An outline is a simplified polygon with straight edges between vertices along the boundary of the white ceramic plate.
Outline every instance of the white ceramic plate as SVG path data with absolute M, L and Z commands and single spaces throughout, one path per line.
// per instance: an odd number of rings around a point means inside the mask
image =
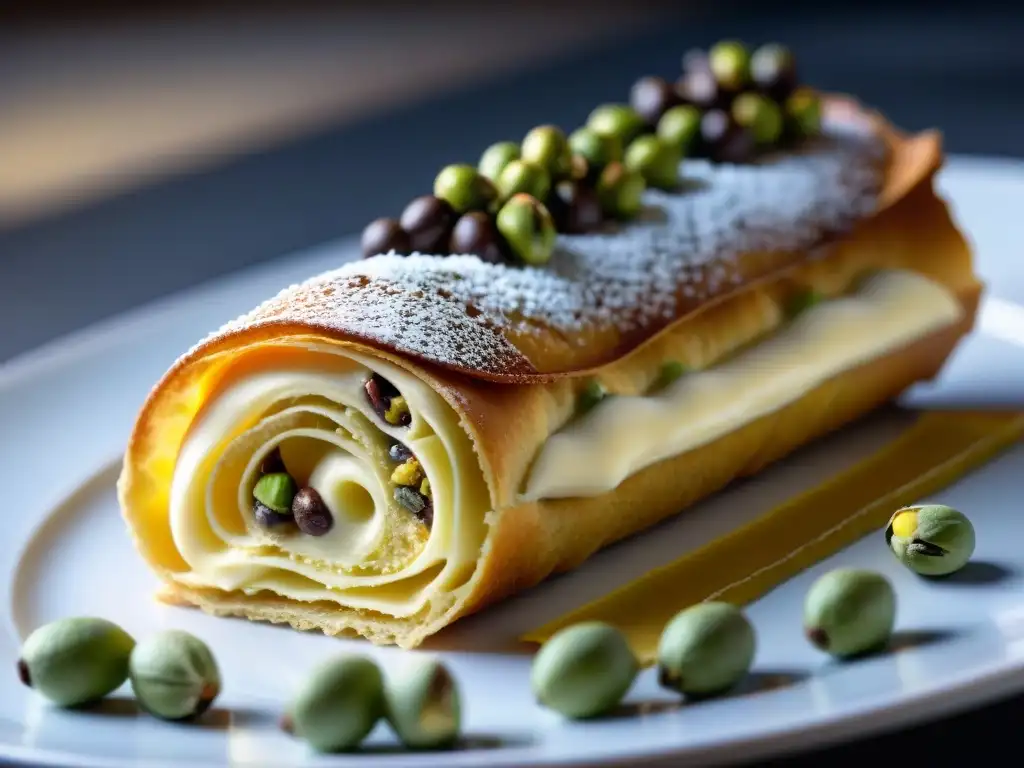
M 150 597 L 156 582 L 137 558 L 123 529 L 113 491 L 119 453 L 143 395 L 176 356 L 206 332 L 286 285 L 351 256 L 350 241 L 240 274 L 67 338 L 0 368 L 0 486 L 5 503 L 0 582 L 5 629 L 0 640 L 0 714 L 0 758 L 37 764 L 86 766 L 241 765 L 574 765 L 668 756 L 700 763 L 760 756 L 916 721 L 1024 688 L 1024 516 L 1019 514 L 1019 478 L 1024 469 L 1023 445 L 941 494 L 942 500 L 970 511 L 978 532 L 977 564 L 960 578 L 931 583 L 916 578 L 893 561 L 878 537 L 869 537 L 783 585 L 748 609 L 760 637 L 754 673 L 739 695 L 681 708 L 655 684 L 652 670 L 645 671 L 629 697 L 632 710 L 598 722 L 569 724 L 533 705 L 528 682 L 529 656 L 510 648 L 509 637 L 680 554 L 680 541 L 705 541 L 877 446 L 899 426 L 899 415 L 880 414 L 648 534 L 601 553 L 576 572 L 460 623 L 438 637 L 429 650 L 448 659 L 464 690 L 467 743 L 455 753 L 403 754 L 384 725 L 371 734 L 365 754 L 318 758 L 274 727 L 283 702 L 311 665 L 341 648 L 367 652 L 389 666 L 404 652 L 158 606 Z M 43 622 L 71 614 L 103 615 L 121 623 L 136 636 L 169 626 L 189 629 L 209 641 L 221 664 L 226 686 L 215 710 L 193 725 L 166 724 L 139 713 L 125 689 L 97 711 L 70 713 L 53 709 L 18 683 L 13 669 L 21 637 Z M 1024 403 L 1014 384 L 1024 380 L 1024 303 L 1024 264 L 1018 258 L 1024 223 L 1014 207 L 1024 196 L 1024 164 L 954 158 L 941 180 L 978 249 L 979 270 L 991 285 L 978 330 L 956 355 L 937 384 L 908 394 L 909 404 Z M 809 583 L 827 568 L 852 563 L 881 570 L 892 578 L 900 595 L 898 652 L 850 664 L 833 664 L 802 640 L 798 616 Z

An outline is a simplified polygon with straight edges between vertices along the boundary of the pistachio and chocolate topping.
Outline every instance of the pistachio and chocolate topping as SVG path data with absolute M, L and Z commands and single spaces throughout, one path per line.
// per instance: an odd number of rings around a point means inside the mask
M 640 214 L 643 194 L 649 188 L 678 193 L 683 158 L 691 157 L 732 164 L 753 162 L 760 154 L 813 137 L 820 132 L 820 99 L 815 91 L 799 83 L 794 55 L 786 47 L 772 42 L 752 50 L 737 40 L 724 40 L 705 50 L 692 50 L 682 57 L 682 72 L 675 82 L 655 74 L 642 77 L 631 86 L 627 104 L 609 103 L 594 108 L 583 125 L 567 135 L 559 126 L 543 125 L 531 129 L 519 143 L 506 140 L 488 146 L 475 166 L 463 163 L 446 166 L 435 178 L 433 194 L 415 198 L 398 219 L 380 218 L 371 223 L 362 234 L 363 255 L 424 253 L 474 255 L 487 262 L 539 267 L 549 262 L 557 235 L 584 235 L 598 231 L 608 222 L 627 222 Z

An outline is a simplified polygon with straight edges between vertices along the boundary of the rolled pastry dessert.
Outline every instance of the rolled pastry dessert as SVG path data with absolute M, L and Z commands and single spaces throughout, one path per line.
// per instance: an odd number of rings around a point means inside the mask
M 545 262 L 535 266 L 511 257 L 490 258 L 492 241 L 473 254 L 379 253 L 288 288 L 192 347 L 158 382 L 142 407 L 127 448 L 118 490 L 125 518 L 141 555 L 162 580 L 161 599 L 205 610 L 411 647 L 461 617 L 578 565 L 603 547 L 653 525 L 892 399 L 913 383 L 933 377 L 972 325 L 981 292 L 967 245 L 932 185 L 943 154 L 935 132 L 907 137 L 848 98 L 825 97 L 820 135 L 740 163 L 687 158 L 679 166 L 679 184 L 661 190 L 648 183 L 639 213 L 628 221 L 606 219 L 580 235 L 560 230 Z M 466 202 L 449 206 L 466 217 Z

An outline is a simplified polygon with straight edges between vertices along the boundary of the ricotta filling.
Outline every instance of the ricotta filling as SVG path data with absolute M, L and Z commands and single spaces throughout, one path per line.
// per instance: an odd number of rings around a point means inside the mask
M 833 377 L 960 321 L 965 313 L 956 296 L 944 286 L 915 272 L 885 269 L 866 278 L 853 293 L 812 306 L 769 337 L 710 368 L 685 375 L 654 395 L 609 397 L 578 419 L 572 421 L 546 441 L 531 469 L 525 486 L 524 499 L 531 500 L 600 495 L 613 489 L 630 476 L 659 461 L 701 447 L 753 421 L 789 405 Z

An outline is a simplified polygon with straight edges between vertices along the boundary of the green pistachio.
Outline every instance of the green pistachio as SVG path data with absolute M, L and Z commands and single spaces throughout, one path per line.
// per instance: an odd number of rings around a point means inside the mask
M 497 186 L 502 199 L 506 200 L 519 193 L 525 193 L 539 200 L 546 199 L 551 187 L 551 179 L 546 170 L 535 163 L 523 160 L 513 160 L 507 164 L 501 173 L 497 181 Z
M 389 424 L 397 426 L 407 424 L 411 412 L 408 404 L 404 396 L 398 395 L 391 398 L 389 405 L 385 412 L 384 417 L 385 421 Z
M 587 159 L 581 155 L 573 153 L 571 157 L 571 170 L 569 179 L 562 180 L 561 184 L 567 181 L 577 181 L 591 178 L 599 169 L 592 169 Z
M 774 144 L 781 138 L 783 127 L 783 118 L 781 109 L 774 101 L 758 93 L 749 92 L 738 95 L 732 103 L 732 115 L 737 124 L 749 130 L 756 143 L 762 146 L 769 146 Z
M 633 219 L 642 209 L 642 195 L 646 188 L 646 182 L 640 173 L 630 169 L 621 163 L 612 162 L 603 170 L 598 180 L 596 190 L 603 210 L 606 216 L 622 220 Z
M 432 492 L 429 480 L 430 478 L 424 477 L 420 485 L 419 491 L 422 496 L 428 499 L 432 498 Z
M 661 189 L 673 189 L 679 184 L 679 166 L 683 157 L 679 149 L 653 134 L 648 134 L 636 138 L 625 151 L 624 162 L 626 167 L 641 174 L 648 186 Z
M 282 723 L 283 727 L 308 743 L 318 752 L 327 753 L 349 750 L 359 745 L 370 732 L 384 713 L 384 697 L 383 678 L 377 665 L 368 658 L 355 655 L 340 655 L 320 664 L 310 675 L 294 697 Z
M 896 511 L 890 520 L 885 532 L 886 542 L 897 559 L 916 573 L 927 576 L 944 576 L 958 571 L 967 564 L 974 552 L 976 540 L 974 527 L 968 518 L 956 509 L 943 505 L 932 504 L 906 507 Z
M 687 366 L 677 361 L 668 361 L 662 366 L 656 379 L 652 387 L 654 391 L 660 390 L 670 385 L 683 376 L 688 370 Z
M 412 457 L 396 467 L 391 473 L 390 480 L 393 484 L 401 486 L 414 486 L 419 484 L 423 478 L 423 469 L 416 457 Z
M 684 156 L 692 153 L 700 133 L 701 113 L 699 109 L 691 105 L 678 105 L 666 111 L 659 120 L 656 128 L 657 134 L 663 141 L 677 148 Z
M 814 90 L 806 87 L 801 87 L 792 93 L 786 100 L 784 107 L 785 119 L 790 132 L 797 137 L 804 138 L 817 135 L 821 129 L 821 103 L 820 98 Z
M 557 234 L 554 222 L 547 208 L 537 199 L 527 194 L 521 193 L 513 196 L 502 207 L 497 216 L 496 224 L 512 252 L 523 262 L 530 265 L 541 266 L 549 261 L 553 253 Z
M 297 491 L 297 487 L 292 477 L 286 473 L 279 472 L 264 475 L 256 482 L 252 495 L 262 504 L 275 512 L 285 514 L 290 512 L 292 502 Z
M 446 201 L 459 214 L 475 210 L 492 211 L 498 200 L 498 192 L 493 183 L 472 166 L 463 164 L 455 164 L 443 168 L 434 180 L 434 195 Z
M 602 622 L 584 622 L 560 630 L 543 645 L 534 658 L 531 673 L 531 686 L 539 703 L 570 718 L 578 719 L 594 717 L 607 713 L 618 705 L 633 683 L 639 670 L 639 664 L 622 633 L 614 627 Z
M 459 737 L 461 710 L 459 690 L 448 669 L 440 662 L 430 658 L 414 658 L 385 681 L 386 717 L 403 744 L 414 749 L 433 749 L 451 746 Z
M 694 697 L 715 695 L 733 687 L 748 673 L 754 657 L 756 646 L 755 632 L 750 622 L 739 609 L 730 604 L 721 602 L 708 602 L 695 605 L 680 612 L 666 625 L 660 638 L 657 653 L 660 685 Z
M 29 635 L 22 646 L 17 668 L 21 681 L 58 706 L 72 707 L 90 703 L 102 698 L 122 685 L 128 677 L 129 657 L 135 644 L 134 639 L 119 626 L 105 619 L 90 617 L 73 617 L 57 620 L 39 627 Z
M 581 157 L 586 161 L 590 175 L 594 176 L 610 163 L 622 160 L 623 152 L 623 145 L 618 136 L 612 133 L 601 133 L 589 127 L 584 127 L 576 130 L 569 137 L 569 145 L 574 154 Z
M 896 597 L 890 582 L 881 574 L 863 569 L 841 568 L 825 574 L 813 584 L 805 599 L 803 619 L 805 634 L 812 644 L 838 658 L 850 657 L 880 649 L 888 643 L 894 627 L 896 610 Z
M 187 632 L 179 630 L 165 630 L 143 640 L 134 647 L 129 662 L 129 673 L 132 689 L 141 707 L 155 716 L 167 720 L 179 720 L 197 716 L 205 712 L 219 694 L 221 687 L 219 668 L 211 651 L 203 641 Z
M 750 56 L 745 46 L 737 41 L 721 41 L 711 48 L 708 55 L 708 64 L 717 82 L 723 90 L 735 92 L 741 90 L 748 84 L 750 73 Z
M 570 176 L 572 171 L 572 159 L 567 138 L 561 129 L 551 124 L 532 128 L 523 139 L 521 147 L 521 159 L 536 164 L 547 172 L 551 181 L 556 181 Z
M 791 319 L 796 317 L 811 308 L 819 304 L 824 300 L 824 296 L 820 293 L 813 289 L 808 288 L 797 293 L 791 297 L 786 306 L 786 314 Z
M 509 141 L 494 143 L 484 151 L 478 163 L 478 171 L 484 176 L 496 183 L 502 171 L 508 163 L 520 158 L 520 148 L 517 143 Z
M 608 135 L 618 138 L 620 145 L 625 146 L 644 130 L 646 124 L 642 117 L 630 106 L 623 104 L 605 104 L 599 106 L 592 111 L 588 117 L 586 126 L 599 134 Z
M 607 397 L 607 392 L 603 385 L 597 380 L 590 380 L 584 386 L 577 396 L 577 414 L 580 415 L 587 413 L 603 400 Z

